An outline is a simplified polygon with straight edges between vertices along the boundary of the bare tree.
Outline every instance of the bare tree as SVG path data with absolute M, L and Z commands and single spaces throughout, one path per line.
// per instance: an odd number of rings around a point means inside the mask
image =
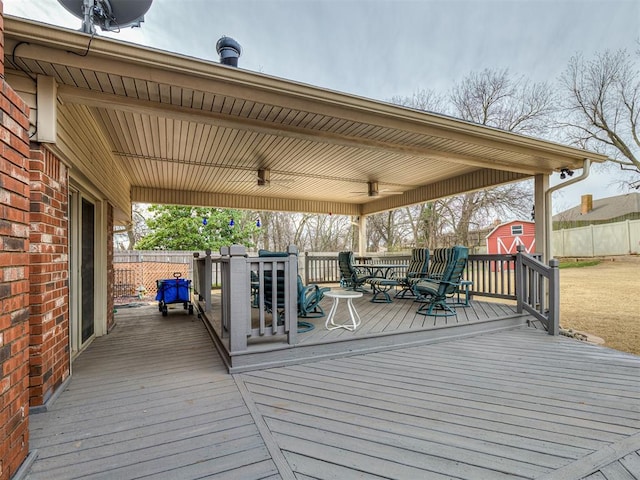
M 549 124 L 555 110 L 555 101 L 552 89 L 547 83 L 531 83 L 522 77 L 511 78 L 507 70 L 495 71 L 486 69 L 481 72 L 471 73 L 453 87 L 450 97 L 457 116 L 465 120 L 510 131 L 531 135 L 542 136 L 549 131 Z M 530 182 L 520 182 L 474 192 L 443 200 L 440 209 L 450 222 L 447 230 L 453 233 L 453 243 L 469 244 L 469 231 L 489 226 L 493 219 L 528 216 L 533 204 L 532 191 Z
M 425 203 L 404 208 L 405 210 L 405 217 L 411 233 L 411 244 L 416 247 L 425 247 L 429 245 L 429 239 L 433 237 L 432 233 L 428 227 L 428 220 L 430 217 L 427 212 L 433 207 L 434 203 Z
M 313 251 L 337 251 L 351 248 L 353 233 L 352 225 L 350 223 L 350 217 L 341 215 L 319 214 L 303 214 L 295 216 L 296 231 L 296 235 L 295 239 L 296 243 L 301 249 Z
M 385 248 L 389 251 L 397 251 L 401 249 L 405 246 L 407 238 L 411 232 L 411 225 L 405 214 L 405 209 L 394 210 L 372 215 L 368 218 L 367 229 L 368 238 L 367 243 L 372 249 L 377 251 Z
M 510 131 L 539 136 L 543 135 L 549 130 L 548 121 L 555 109 L 553 90 L 547 83 L 531 83 L 522 77 L 512 78 L 507 70 L 497 71 L 486 69 L 480 72 L 472 72 L 452 88 L 450 99 L 455 111 L 455 115 L 465 120 Z
M 302 251 L 337 251 L 347 249 L 352 249 L 353 237 L 353 229 L 350 221 L 350 217 L 342 215 L 320 214 L 305 214 L 285 212 L 265 212 L 256 213 L 255 215 L 260 217 L 261 223 L 260 235 L 257 243 L 259 247 L 271 250 L 285 250 L 288 245 L 294 244 Z
M 314 219 L 315 232 L 310 230 L 309 234 L 310 238 L 309 247 L 310 251 L 337 251 L 353 249 L 352 246 L 356 239 L 354 234 L 355 230 L 354 226 L 351 222 L 351 217 L 342 215 L 316 215 Z
M 260 213 L 261 225 L 259 238 L 257 243 L 259 247 L 269 250 L 277 251 L 280 250 L 284 251 L 289 245 L 294 243 L 295 230 L 292 215 L 284 212 L 271 212 L 265 211 Z
M 573 57 L 560 80 L 569 95 L 564 105 L 568 120 L 559 124 L 568 129 L 569 138 L 581 147 L 595 150 L 609 155 L 612 162 L 618 164 L 622 170 L 628 170 L 636 174 L 629 181 L 621 180 L 631 187 L 640 188 L 640 130 L 638 126 L 640 111 L 640 76 L 634 59 L 624 49 L 613 52 L 607 51 L 597 54 L 592 60 L 586 60 L 580 55 Z
M 509 131 L 538 136 L 547 135 L 555 109 L 556 101 L 551 86 L 546 83 L 531 83 L 523 77 L 512 77 L 506 69 L 498 71 L 487 69 L 479 72 L 472 72 L 454 85 L 446 98 L 430 90 L 420 90 L 410 97 L 393 97 L 392 101 L 398 104 L 428 111 L 437 111 L 455 116 L 465 120 Z M 418 206 L 403 209 L 403 214 L 387 214 L 383 217 L 374 216 L 369 242 L 382 245 L 386 242 L 390 249 L 409 243 L 413 245 L 445 246 L 442 242 L 468 244 L 470 231 L 489 226 L 497 218 L 528 217 L 533 203 L 531 182 L 522 182 L 439 200 Z
M 367 244 L 374 249 L 385 247 L 391 250 L 414 246 L 426 246 L 433 245 L 442 227 L 441 217 L 434 215 L 436 203 L 432 202 L 408 207 L 399 211 L 395 211 L 374 215 L 369 218 L 367 232 Z M 422 89 L 409 96 L 397 96 L 390 98 L 392 103 L 428 112 L 448 113 L 449 106 L 447 97 L 431 89 Z
M 137 242 L 150 232 L 146 224 L 146 220 L 148 216 L 147 208 L 147 204 L 132 204 L 132 222 L 123 227 L 114 227 L 114 244 L 117 250 L 125 250 L 125 237 L 126 239 L 126 250 L 132 250 Z
M 393 96 L 390 101 L 395 104 L 420 110 L 430 112 L 446 113 L 448 108 L 447 98 L 443 95 L 431 89 L 422 89 L 409 96 Z

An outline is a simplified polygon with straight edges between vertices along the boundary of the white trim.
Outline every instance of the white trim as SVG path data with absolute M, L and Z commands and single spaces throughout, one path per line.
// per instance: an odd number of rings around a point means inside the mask
M 69 192 L 70 203 L 69 208 L 69 323 L 69 340 L 71 356 L 73 359 L 92 342 L 94 338 L 101 336 L 107 333 L 108 306 L 107 289 L 108 280 L 107 267 L 107 214 L 108 205 L 105 201 L 98 199 L 93 195 L 76 179 L 70 179 Z M 81 344 L 80 338 L 81 326 L 81 312 L 80 305 L 81 299 L 78 293 L 81 289 L 80 276 L 80 248 L 82 244 L 81 231 L 81 214 L 82 200 L 86 200 L 92 203 L 94 208 L 94 333 L 88 340 Z
M 531 221 L 523 220 L 511 220 L 513 221 L 504 222 L 496 226 L 486 235 L 485 239 L 487 239 L 500 228 L 507 225 L 514 223 L 519 223 L 523 225 L 523 231 L 524 229 L 524 224 L 530 224 L 535 225 L 535 222 Z
M 534 235 L 520 235 L 514 237 L 510 236 L 502 237 L 497 237 L 497 254 L 502 254 L 515 253 L 517 245 L 521 245 L 525 248 L 525 252 L 530 254 L 530 253 L 534 252 L 535 243 L 535 239 Z M 533 238 L 533 242 L 528 247 L 523 240 L 523 238 Z M 504 240 L 508 241 L 508 238 L 512 240 L 508 247 Z

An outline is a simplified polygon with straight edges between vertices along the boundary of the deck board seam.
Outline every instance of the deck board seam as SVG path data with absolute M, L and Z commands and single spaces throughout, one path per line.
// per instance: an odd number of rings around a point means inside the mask
M 579 480 L 624 457 L 630 453 L 640 449 L 640 432 L 626 438 L 608 445 L 559 469 L 538 478 L 537 480 Z
M 234 373 L 233 377 L 248 410 L 254 421 L 256 427 L 277 469 L 283 480 L 296 480 L 296 477 L 289 464 L 256 405 L 251 394 L 245 384 L 242 375 Z

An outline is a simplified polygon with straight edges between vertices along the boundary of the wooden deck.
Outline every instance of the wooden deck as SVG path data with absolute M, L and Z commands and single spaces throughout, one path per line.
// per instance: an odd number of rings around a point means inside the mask
M 31 448 L 39 452 L 27 479 L 194 479 L 199 478 L 258 479 L 497 479 L 640 479 L 640 357 L 523 327 L 432 344 L 232 375 L 228 374 L 201 321 L 176 310 L 163 318 L 154 305 L 118 311 L 114 332 L 98 339 L 74 362 L 72 382 L 48 412 L 30 416 Z
M 237 373 L 264 368 L 297 364 L 303 361 L 314 361 L 348 355 L 369 353 L 406 346 L 424 344 L 518 327 L 536 320 L 531 315 L 517 313 L 514 300 L 509 304 L 473 299 L 468 307 L 456 306 L 456 315 L 449 317 L 426 316 L 416 313 L 420 304 L 410 299 L 397 299 L 390 303 L 372 303 L 370 293 L 352 301 L 362 320 L 362 324 L 354 331 L 343 329 L 329 330 L 325 328 L 326 317 L 299 319 L 313 324 L 315 329 L 297 335 L 295 343 L 291 345 L 286 343 L 286 338 L 269 336 L 249 339 L 249 349 L 235 354 L 229 352 L 229 335 L 222 330 L 220 298 L 219 294 L 212 296 L 212 310 L 203 315 L 220 352 L 231 373 Z M 336 319 L 336 323 L 342 323 L 348 316 L 345 300 L 340 300 Z M 325 297 L 320 304 L 327 313 L 331 308 L 332 299 Z M 257 309 L 253 309 L 254 320 L 257 321 Z

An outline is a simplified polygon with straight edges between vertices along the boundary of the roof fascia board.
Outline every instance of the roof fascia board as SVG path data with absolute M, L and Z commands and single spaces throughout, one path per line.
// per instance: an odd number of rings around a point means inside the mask
M 10 17 L 5 17 L 5 38 L 14 37 L 20 41 L 36 41 L 51 48 L 28 45 L 19 47 L 29 51 L 20 53 L 30 58 L 27 53 L 35 56 L 34 60 L 54 61 L 53 56 L 64 64 L 81 68 L 89 68 L 152 81 L 173 84 L 181 79 L 181 86 L 210 92 L 212 79 L 219 81 L 214 92 L 272 104 L 282 104 L 282 96 L 288 97 L 286 104 L 291 108 L 298 108 L 310 111 L 310 102 L 314 104 L 313 112 L 401 129 L 530 154 L 536 154 L 547 157 L 556 156 L 558 161 L 566 163 L 561 167 L 580 168 L 586 155 L 594 162 L 603 162 L 607 160 L 606 156 L 481 125 L 474 124 L 453 118 L 332 91 L 215 63 L 109 39 L 93 38 L 89 55 L 82 57 L 67 52 L 75 50 L 85 52 L 90 37 L 86 34 Z M 57 55 L 53 49 L 62 50 L 63 56 Z M 165 72 L 171 76 L 165 79 L 159 70 Z M 5 51 L 10 51 L 12 46 L 9 41 Z M 301 104 L 292 103 L 294 99 L 300 100 Z M 367 118 L 367 114 L 375 116 Z

